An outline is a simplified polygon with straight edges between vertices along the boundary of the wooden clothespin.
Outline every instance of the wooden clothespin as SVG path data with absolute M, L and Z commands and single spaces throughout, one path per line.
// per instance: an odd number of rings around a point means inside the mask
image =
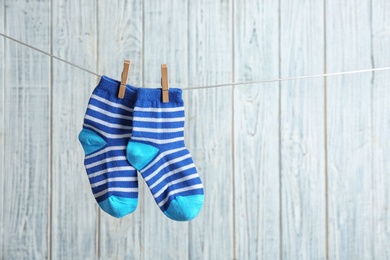
M 167 65 L 166 64 L 162 64 L 161 67 L 161 71 L 162 77 L 161 81 L 162 89 L 162 102 L 165 103 L 169 102 L 169 95 L 168 78 L 168 72 Z
M 118 94 L 118 98 L 119 98 L 123 99 L 125 95 L 126 86 L 128 77 L 128 75 L 130 67 L 130 60 L 125 60 L 124 63 L 124 65 L 121 77 L 121 81 L 119 90 Z

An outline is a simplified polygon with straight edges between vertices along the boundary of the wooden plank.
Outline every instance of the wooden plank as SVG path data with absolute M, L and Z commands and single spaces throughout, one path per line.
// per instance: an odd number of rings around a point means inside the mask
M 4 152 L 4 172 L 8 172 L 3 178 L 3 227 L 4 242 L 2 242 L 3 259 L 23 259 L 28 258 L 43 259 L 49 256 L 48 239 L 49 213 L 49 135 L 50 131 L 49 110 L 49 58 L 32 50 L 6 39 L 5 44 L 6 51 L 4 57 L 5 61 L 4 96 Z M 43 49 L 49 49 L 49 1 L 5 1 L 5 33 L 34 45 Z
M 326 193 L 324 149 L 324 79 L 317 79 L 282 82 L 281 105 L 282 103 L 281 122 L 282 131 L 281 135 L 282 181 L 282 252 L 283 258 L 292 259 L 326 259 Z M 309 71 L 299 67 L 295 72 L 304 71 Z M 302 62 L 310 61 L 304 56 Z
M 97 78 L 63 63 L 55 60 L 53 64 L 54 78 L 53 95 L 52 152 L 52 229 L 52 250 L 51 255 L 53 259 L 72 259 L 80 257 L 84 259 L 97 259 L 98 248 L 97 241 L 98 237 L 97 204 L 93 196 L 85 170 L 83 162 L 84 154 L 77 137 L 81 129 L 84 115 L 92 89 L 96 84 Z
M 53 17 L 53 55 L 92 71 L 96 71 L 97 56 L 96 55 L 97 49 L 96 45 L 97 31 L 96 18 L 97 20 L 97 4 L 92 0 L 74 3 L 64 0 L 53 0 L 52 7 Z
M 143 9 L 142 0 L 136 1 L 116 1 L 112 2 L 102 1 L 98 1 L 98 26 L 99 30 L 98 41 L 98 70 L 100 74 L 104 74 L 119 80 L 123 69 L 123 60 L 130 59 L 131 63 L 128 81 L 129 84 L 140 86 L 142 82 L 142 7 Z M 138 206 L 135 212 L 119 220 L 112 217 L 101 211 L 100 218 L 100 259 L 140 259 L 143 246 L 143 241 L 144 235 L 142 231 L 143 203 L 143 180 L 140 178 L 139 201 Z
M 53 60 L 52 113 L 52 202 L 51 259 L 97 259 L 98 251 L 97 239 L 98 231 L 97 212 L 97 204 L 92 193 L 84 166 L 84 152 L 77 138 L 82 127 L 83 119 L 91 92 L 96 84 L 96 77 L 71 66 L 60 61 Z M 89 69 L 96 70 L 95 56 L 96 52 L 96 37 L 97 31 L 95 22 L 96 6 L 94 1 L 79 3 L 66 1 L 54 0 L 52 5 L 53 19 L 53 51 L 55 55 Z
M 390 249 L 388 245 L 390 244 L 390 211 L 389 207 L 390 195 L 390 162 L 389 158 L 390 150 L 390 133 L 389 129 L 390 115 L 390 71 L 384 71 L 382 72 L 376 72 L 372 74 L 373 89 L 372 104 L 372 113 L 373 141 L 372 139 L 373 151 L 373 215 L 374 250 L 373 257 L 376 259 L 390 259 Z M 390 44 L 390 32 L 389 28 L 390 20 L 389 14 L 390 10 L 390 1 L 380 0 L 371 1 L 372 7 L 372 13 L 371 17 L 372 21 L 371 29 L 372 41 L 372 61 L 374 67 L 385 67 L 390 65 L 390 51 L 388 47 Z
M 143 9 L 143 0 L 132 1 L 108 2 L 104 1 L 98 2 L 98 26 L 99 30 L 98 41 L 98 70 L 99 74 L 104 75 L 120 80 L 121 73 L 123 68 L 123 63 L 125 59 L 130 59 L 131 63 L 128 81 L 129 84 L 140 86 L 142 82 L 142 72 L 143 66 L 142 45 L 143 33 L 142 29 Z
M 50 0 L 3 0 L 2 2 L 5 8 L 5 15 L 0 19 L 6 19 L 6 25 L 5 34 L 18 40 L 48 52 L 50 52 Z
M 1 104 L 3 104 L 0 108 L 0 185 L 1 189 L 0 194 L 1 198 L 0 199 L 0 208 L 3 209 L 4 207 L 4 189 L 5 163 L 4 157 L 5 155 L 5 122 L 4 118 L 5 114 L 5 92 L 4 94 L 5 88 L 5 39 L 2 37 L 0 37 L 0 100 Z M 5 240 L 4 233 L 4 211 L 0 209 L 0 259 L 4 259 L 3 253 L 4 251 L 4 238 Z M 5 27 L 4 23 L 4 19 L 0 19 L 0 30 L 3 34 Z M 0 5 L 0 17 L 4 17 L 4 5 Z
M 188 146 L 198 170 L 205 189 L 205 201 L 201 213 L 189 224 L 189 259 L 233 259 L 234 244 L 233 221 L 233 209 L 232 130 L 232 87 L 227 87 L 219 89 L 189 90 L 189 106 L 187 111 L 188 119 Z M 230 82 L 232 73 L 232 1 L 226 0 L 218 2 L 195 1 L 189 2 L 189 23 L 188 27 L 189 35 L 189 64 L 190 86 L 200 86 Z
M 326 259 L 326 193 L 324 124 L 325 120 L 324 101 L 324 79 L 319 77 L 314 79 L 281 81 L 281 120 L 281 168 L 282 258 L 289 259 Z M 322 1 L 315 1 L 307 2 L 282 0 L 280 8 L 281 25 L 280 44 L 281 58 L 280 69 L 282 78 L 319 74 L 324 73 L 324 6 Z
M 235 259 L 280 259 L 280 222 L 279 133 L 279 83 L 273 83 L 254 85 L 238 86 L 234 88 L 234 167 L 235 245 Z M 251 1 L 239 2 L 235 1 L 235 33 L 235 51 L 234 55 L 235 63 L 235 82 L 262 80 L 279 77 L 279 33 L 278 2 L 269 0 L 259 1 Z
M 218 259 L 218 255 L 223 259 L 233 259 L 234 250 L 233 215 L 233 183 L 232 179 L 233 175 L 232 162 L 232 91 L 231 86 L 219 89 L 195 90 L 189 92 L 189 96 L 190 104 L 187 112 L 189 119 L 189 149 L 196 165 L 203 183 L 205 191 L 205 201 L 202 210 L 198 216 L 190 222 L 190 233 L 189 242 L 190 248 L 189 259 Z
M 372 189 L 373 177 L 372 158 L 373 154 L 372 139 L 372 73 L 362 73 L 327 78 L 327 133 L 328 175 L 329 253 L 329 259 L 373 259 L 373 193 Z M 371 68 L 371 17 L 369 0 L 353 1 L 336 1 L 332 0 L 326 2 L 326 17 L 327 25 L 326 59 L 327 73 Z
M 152 0 L 144 1 L 144 41 L 143 45 L 144 61 L 144 70 L 143 87 L 161 87 L 161 64 L 167 64 L 168 68 L 169 88 L 188 86 L 188 58 L 188 40 L 187 36 L 188 30 L 188 7 L 187 1 L 173 0 L 175 1 Z M 156 204 L 151 194 L 149 189 L 145 184 L 141 176 L 140 181 L 144 186 L 144 192 L 140 195 L 144 197 L 144 207 L 142 233 L 144 234 L 143 241 L 143 259 L 188 259 L 188 226 L 187 222 L 177 222 L 169 219 L 163 214 Z

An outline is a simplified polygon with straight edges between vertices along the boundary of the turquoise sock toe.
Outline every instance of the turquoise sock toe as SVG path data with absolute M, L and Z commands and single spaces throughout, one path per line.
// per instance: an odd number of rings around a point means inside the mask
M 135 211 L 136 208 L 138 203 L 138 199 L 136 198 L 127 198 L 114 196 L 110 196 L 105 200 L 99 203 L 99 205 L 104 211 L 113 216 L 117 218 L 120 218 Z
M 191 196 L 179 196 L 174 199 L 170 204 L 166 211 L 164 213 L 165 215 L 174 220 L 179 221 L 187 221 L 192 219 L 196 217 L 200 211 L 204 202 L 204 195 L 193 195 Z

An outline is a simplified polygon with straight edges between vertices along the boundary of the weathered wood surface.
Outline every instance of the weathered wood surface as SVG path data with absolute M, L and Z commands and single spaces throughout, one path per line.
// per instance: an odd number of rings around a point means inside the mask
M 2 0 L 0 3 L 6 11 L 1 18 L 5 23 L 5 34 L 44 51 L 50 52 L 50 17 L 51 19 L 50 12 L 51 12 L 49 0 Z
M 373 178 L 372 111 L 373 102 L 372 97 L 372 72 L 359 74 L 328 77 L 326 82 L 327 86 L 327 142 L 328 164 L 329 252 L 329 259 L 372 259 L 374 251 L 373 244 Z M 326 8 L 327 29 L 326 40 L 327 47 L 326 54 L 326 66 L 328 72 L 334 72 L 372 68 L 371 49 L 371 24 L 370 1 L 362 1 L 342 2 L 341 1 L 327 1 Z
M 188 90 L 188 100 L 189 104 L 187 125 L 189 125 L 189 147 L 203 183 L 205 192 L 205 201 L 201 212 L 197 218 L 189 223 L 189 244 L 190 250 L 189 259 L 234 259 L 234 228 L 233 223 L 234 219 L 233 174 L 233 163 L 232 114 L 233 108 L 231 87 L 221 89 Z M 189 23 L 188 27 L 189 37 L 189 53 L 188 60 L 190 77 L 189 86 L 197 86 L 217 84 L 221 82 L 230 82 L 232 75 L 232 15 L 233 1 L 225 0 L 223 1 L 189 1 Z
M 240 86 L 234 87 L 234 183 L 235 233 L 235 259 L 280 259 L 280 192 L 279 123 L 279 83 L 268 83 L 268 84 Z M 235 0 L 234 62 L 234 77 L 236 82 L 263 80 L 278 77 L 279 69 L 278 3 L 274 1 L 251 1 L 241 2 Z
M 53 59 L 53 78 L 51 107 L 52 114 L 51 118 L 52 124 L 52 171 L 51 176 L 52 180 L 51 213 L 52 218 L 51 229 L 51 259 L 97 259 L 98 253 L 97 234 L 98 230 L 97 213 L 97 205 L 91 191 L 87 175 L 83 164 L 84 152 L 77 138 L 81 130 L 84 115 L 89 98 L 93 88 L 96 84 L 96 77 L 59 61 Z M 96 7 L 95 2 L 91 1 L 80 3 L 69 1 L 61 1 L 55 0 L 53 4 L 53 54 L 83 67 L 96 71 L 96 41 L 97 29 L 95 21 Z M 80 52 L 84 55 L 73 55 Z
M 373 207 L 372 211 L 373 217 L 373 258 L 378 259 L 390 259 L 390 194 L 390 162 L 389 158 L 390 152 L 390 71 L 384 71 L 382 72 L 376 72 L 372 74 L 372 123 L 373 173 Z M 390 2 L 385 0 L 376 1 L 372 1 L 371 31 L 372 39 L 372 54 L 371 52 L 372 64 L 375 67 L 385 67 L 390 65 L 390 18 L 388 14 L 390 13 Z
M 2 259 L 23 259 L 30 258 L 43 259 L 49 256 L 49 199 L 50 187 L 49 183 L 50 165 L 49 159 L 50 153 L 49 147 L 50 135 L 49 101 L 50 85 L 50 66 L 48 57 L 8 40 L 5 40 L 4 59 L 4 73 L 3 84 L 4 101 L 1 105 L 4 110 L 4 125 L 2 125 L 4 136 L 2 145 L 4 149 L 4 171 L 2 189 L 3 232 L 1 255 Z M 16 1 L 6 1 L 5 6 L 6 15 L 1 17 L 5 20 L 5 33 L 44 49 L 49 49 L 49 1 L 34 2 Z M 38 19 L 36 12 L 41 14 Z
M 5 163 L 4 159 L 5 151 L 5 106 L 0 104 L 0 185 L 1 189 L 0 194 L 1 198 L 0 199 L 0 209 L 4 208 L 4 189 L 3 189 L 5 173 Z M 4 58 L 5 52 L 5 39 L 2 37 L 0 37 L 0 103 L 5 105 L 5 56 Z M 5 239 L 4 232 L 4 211 L 0 210 L 0 251 L 3 252 L 4 240 Z M 4 34 L 4 19 L 0 19 L 0 32 Z M 4 17 L 5 10 L 4 9 L 4 5 L 0 5 L 0 16 Z M 0 252 L 0 258 L 3 258 L 3 254 Z
M 324 78 L 318 78 L 313 79 L 281 81 L 280 105 L 281 153 L 281 195 L 282 259 L 326 259 L 326 185 L 324 140 L 325 136 L 324 121 L 325 117 L 324 104 Z M 320 1 L 313 1 L 307 2 L 282 0 L 280 8 L 280 28 L 281 32 L 280 37 L 280 64 L 281 78 L 324 73 L 324 4 Z

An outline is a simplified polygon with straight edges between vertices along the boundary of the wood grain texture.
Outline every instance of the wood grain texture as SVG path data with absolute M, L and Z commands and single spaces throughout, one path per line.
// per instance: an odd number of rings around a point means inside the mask
M 97 54 L 96 39 L 98 34 L 96 21 L 97 19 L 97 6 L 96 1 L 90 0 L 75 3 L 67 0 L 53 0 L 52 4 L 53 34 L 53 55 L 75 64 L 81 67 L 92 71 L 96 71 Z
M 9 36 L 43 50 L 49 52 L 50 50 L 50 0 L 2 0 L 0 4 L 5 6 L 5 15 L 0 19 L 6 19 L 6 26 L 5 33 Z
M 390 197 L 390 162 L 389 158 L 390 150 L 390 75 L 390 71 L 385 71 L 381 72 L 375 72 L 372 76 L 373 89 L 372 102 L 372 116 L 373 138 L 372 142 L 373 148 L 373 212 L 373 218 L 374 248 L 373 257 L 376 259 L 390 259 L 390 249 L 388 245 L 390 244 L 390 209 L 389 205 Z M 372 13 L 371 17 L 372 21 L 371 29 L 372 41 L 372 61 L 374 67 L 383 67 L 390 66 L 390 51 L 388 46 L 390 46 L 390 19 L 389 15 L 390 9 L 390 2 L 383 0 L 376 0 L 371 2 Z
M 280 215 L 279 142 L 279 83 L 269 83 L 269 84 L 238 86 L 234 88 L 234 175 L 235 237 L 235 259 L 280 259 Z M 266 0 L 267 1 L 235 1 L 235 50 L 234 54 L 235 64 L 235 82 L 258 80 L 278 77 L 279 72 L 278 29 L 278 2 Z
M 187 36 L 188 30 L 188 2 L 179 0 L 171 1 L 157 0 L 159 1 L 149 0 L 144 2 L 144 41 L 143 46 L 144 70 L 143 87 L 161 87 L 161 64 L 166 63 L 168 67 L 169 88 L 188 86 L 188 42 Z M 189 254 L 188 251 L 188 224 L 185 222 L 178 222 L 171 220 L 164 215 L 156 204 L 152 195 L 148 187 L 144 184 L 144 180 L 140 176 L 140 181 L 144 186 L 144 192 L 140 195 L 144 197 L 144 213 L 142 226 L 143 240 L 143 259 L 187 259 Z
M 373 178 L 372 157 L 373 153 L 372 138 L 372 73 L 363 73 L 362 74 L 348 75 L 327 78 L 327 141 L 328 163 L 329 253 L 329 259 L 373 259 L 373 254 Z M 341 2 L 332 0 L 327 2 L 326 6 L 327 22 L 326 64 L 328 72 L 335 72 L 371 68 L 371 26 L 370 1 Z
M 5 164 L 5 119 L 4 121 L 5 113 L 5 109 L 4 105 L 0 106 L 0 190 L 1 188 L 0 194 L 1 198 L 0 199 L 0 208 L 3 209 L 4 207 L 4 188 Z M 5 39 L 2 37 L 0 37 L 0 103 L 5 104 Z M 4 231 L 4 211 L 0 209 L 0 259 L 3 259 L 4 245 L 5 236 Z M 0 19 L 0 31 L 4 34 L 4 19 Z M 0 17 L 4 17 L 4 5 L 0 5 Z
M 138 86 L 142 85 L 142 32 L 143 6 L 142 1 L 114 1 L 116 2 L 98 1 L 98 26 L 99 30 L 98 41 L 98 69 L 99 73 L 107 75 L 115 79 L 120 80 L 121 73 L 123 69 L 123 62 L 126 58 L 131 60 L 128 82 L 129 84 Z M 140 179 L 139 200 L 138 206 L 135 212 L 119 220 L 112 217 L 101 211 L 100 218 L 100 259 L 140 259 L 142 255 L 144 235 L 142 231 L 144 199 L 143 192 L 143 180 L 139 174 Z
M 88 74 L 58 61 L 54 61 L 53 68 L 54 74 L 53 97 L 52 150 L 52 224 L 51 233 L 52 243 L 51 259 L 97 259 L 98 251 L 98 223 L 97 219 L 98 211 L 98 206 L 93 196 L 83 162 L 84 154 L 77 137 L 82 128 L 83 119 L 92 89 L 96 84 L 96 77 Z
M 143 39 L 143 1 L 137 0 L 135 1 L 126 1 L 110 2 L 102 1 L 98 2 L 98 26 L 99 30 L 98 41 L 98 70 L 99 74 L 103 74 L 115 79 L 120 80 L 121 73 L 123 69 L 123 61 L 129 58 L 131 62 L 128 83 L 132 85 L 140 86 L 142 82 L 143 56 L 142 57 Z
M 49 96 L 49 61 L 47 57 L 12 42 L 7 41 L 5 59 L 6 74 L 5 83 L 5 120 L 4 131 L 5 135 L 4 146 L 6 152 L 4 156 L 4 167 L 7 173 L 3 178 L 4 186 L 3 224 L 4 228 L 3 255 L 4 259 L 18 259 L 33 258 L 42 259 L 48 257 L 49 194 Z
M 281 167 L 282 259 L 326 259 L 326 197 L 324 123 L 325 119 L 324 102 L 324 78 L 313 79 L 281 81 L 281 111 L 280 115 L 281 129 Z M 306 75 L 320 74 L 324 72 L 324 6 L 322 1 L 310 1 L 312 2 L 282 0 L 280 8 L 281 26 L 280 42 L 281 58 L 280 69 L 282 78 Z
M 71 66 L 60 61 L 53 60 L 52 113 L 52 201 L 51 259 L 97 259 L 98 251 L 97 237 L 98 229 L 97 215 L 98 207 L 92 193 L 84 166 L 84 153 L 77 137 L 82 128 L 83 120 L 90 95 L 96 83 L 96 77 Z M 91 70 L 96 70 L 96 40 L 97 30 L 95 22 L 96 17 L 96 5 L 94 1 L 86 1 L 82 3 L 67 1 L 53 0 L 53 51 L 55 55 Z M 74 55 L 80 52 L 84 55 Z
M 187 112 L 188 116 L 188 123 L 189 148 L 191 152 L 204 186 L 205 198 L 203 208 L 198 217 L 190 222 L 189 247 L 189 259 L 234 259 L 233 202 L 233 190 L 232 147 L 233 143 L 232 136 L 232 87 L 227 87 L 219 89 L 190 90 L 188 94 L 189 107 Z M 232 0 L 222 1 L 195 1 L 189 2 L 189 55 L 188 59 L 190 80 L 190 86 L 198 86 L 231 82 L 232 71 Z
M 270 83 L 259 86 L 253 85 L 236 88 L 234 101 L 235 105 L 234 117 L 235 121 L 235 144 L 234 148 L 235 154 L 235 199 L 235 237 L 236 259 L 280 259 L 280 239 L 279 174 L 279 162 L 278 107 L 278 84 Z
M 0 23 L 0 32 L 3 33 L 5 32 L 5 19 L 0 19 L 1 20 Z M 0 7 L 0 13 L 1 17 L 5 18 L 5 4 L 1 4 Z M 2 38 L 1 40 L 3 43 L 4 39 L 5 38 L 1 37 Z M 0 56 L 3 57 L 4 59 L 4 56 Z

